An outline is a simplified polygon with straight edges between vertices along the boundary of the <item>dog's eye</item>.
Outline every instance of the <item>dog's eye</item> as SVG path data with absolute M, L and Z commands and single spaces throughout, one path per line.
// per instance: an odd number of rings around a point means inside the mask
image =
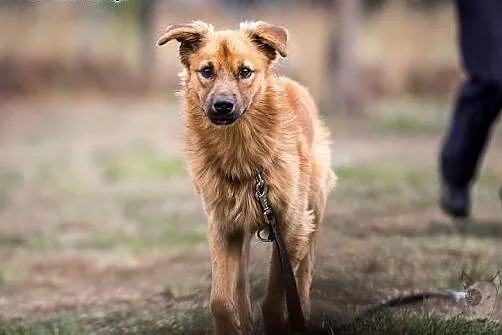
M 208 66 L 203 67 L 199 72 L 200 72 L 202 76 L 206 78 L 210 78 L 214 76 L 214 71 L 212 67 L 208 65 Z
M 238 74 L 240 79 L 245 79 L 250 77 L 253 71 L 249 68 L 247 67 L 243 67 L 239 70 L 239 74 Z

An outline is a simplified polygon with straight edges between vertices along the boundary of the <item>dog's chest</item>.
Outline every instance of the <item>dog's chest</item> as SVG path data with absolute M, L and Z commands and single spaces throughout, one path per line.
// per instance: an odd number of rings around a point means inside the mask
M 254 184 L 253 180 L 238 183 L 220 179 L 214 187 L 212 193 L 210 189 L 206 189 L 203 196 L 205 204 L 213 219 L 217 221 L 219 225 L 226 226 L 230 230 L 237 228 L 244 228 L 248 230 L 254 230 L 259 229 L 262 223 L 259 206 L 254 195 Z
M 266 227 L 260 206 L 255 196 L 256 188 L 256 184 L 255 180 L 251 179 L 244 181 L 238 182 L 217 178 L 220 180 L 214 182 L 211 187 L 205 187 L 202 193 L 205 208 L 212 220 L 225 230 L 230 231 L 237 229 L 244 229 L 252 232 Z M 268 199 L 271 206 L 277 214 L 282 213 L 285 205 L 283 200 L 284 196 L 279 193 L 277 188 L 272 184 L 268 184 Z

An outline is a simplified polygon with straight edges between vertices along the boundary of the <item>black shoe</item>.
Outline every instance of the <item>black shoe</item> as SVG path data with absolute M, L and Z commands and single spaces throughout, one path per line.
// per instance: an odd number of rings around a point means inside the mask
M 442 190 L 440 201 L 440 205 L 442 210 L 447 214 L 451 216 L 456 219 L 466 218 L 470 216 L 471 204 L 470 193 L 468 188 L 455 188 L 447 186 L 444 186 Z

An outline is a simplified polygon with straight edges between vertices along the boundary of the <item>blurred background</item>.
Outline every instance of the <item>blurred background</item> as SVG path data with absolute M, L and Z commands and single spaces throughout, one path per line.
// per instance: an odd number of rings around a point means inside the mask
M 349 108 L 361 105 L 369 99 L 400 98 L 407 96 L 444 99 L 449 97 L 460 75 L 455 44 L 455 24 L 450 1 L 429 0 L 419 1 L 367 0 L 340 2 L 326 0 L 294 1 L 225 0 L 219 1 L 183 0 L 124 1 L 104 0 L 85 2 L 63 1 L 12 1 L 2 0 L 1 60 L 0 67 L 2 97 L 63 95 L 89 93 L 124 96 L 166 93 L 177 87 L 179 66 L 175 60 L 177 51 L 175 44 L 161 51 L 152 46 L 169 23 L 204 19 L 220 29 L 236 27 L 241 20 L 258 18 L 286 26 L 291 33 L 290 56 L 282 63 L 284 72 L 307 85 L 318 100 L 331 105 L 334 91 L 350 104 Z
M 314 308 L 334 314 L 350 311 L 409 289 L 459 288 L 460 267 L 466 266 L 475 278 L 501 266 L 499 239 L 502 233 L 496 189 L 501 180 L 500 131 L 496 131 L 475 190 L 475 214 L 478 221 L 463 237 L 457 236 L 448 220 L 438 212 L 436 202 L 439 187 L 436 169 L 436 157 L 458 85 L 463 75 L 456 42 L 456 22 L 452 1 L 341 0 L 154 0 L 38 1 L 0 0 L 0 330 L 15 329 L 65 329 L 72 333 L 126 333 L 132 329 L 173 333 L 203 333 L 211 326 L 207 308 L 210 280 L 209 260 L 205 238 L 206 221 L 199 198 L 191 188 L 182 151 L 182 112 L 175 93 L 179 86 L 178 43 L 156 48 L 155 42 L 169 24 L 202 19 L 219 29 L 236 28 L 242 20 L 263 20 L 285 26 L 290 32 L 289 55 L 276 64 L 280 71 L 308 87 L 333 133 L 333 166 L 339 177 L 339 186 L 332 195 L 319 247 L 318 270 L 313 290 Z M 254 302 L 263 294 L 267 269 L 263 266 L 270 246 L 254 242 L 252 277 Z M 453 306 L 427 306 L 452 315 Z

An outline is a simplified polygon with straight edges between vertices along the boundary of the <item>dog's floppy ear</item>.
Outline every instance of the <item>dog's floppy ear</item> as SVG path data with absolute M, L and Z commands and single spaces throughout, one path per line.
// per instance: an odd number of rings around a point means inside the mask
M 257 21 L 255 22 L 244 22 L 240 24 L 240 29 L 248 34 L 253 43 L 255 43 L 258 47 L 270 60 L 274 60 L 278 52 L 283 57 L 287 56 L 286 48 L 287 50 L 288 31 L 283 27 L 262 21 Z
M 175 24 L 167 26 L 165 33 L 157 40 L 157 45 L 161 46 L 172 40 L 176 40 L 180 42 L 179 53 L 181 61 L 184 65 L 188 66 L 188 58 L 190 54 L 196 51 L 210 30 L 212 30 L 212 26 L 202 21 L 193 21 L 195 22 L 184 24 Z

